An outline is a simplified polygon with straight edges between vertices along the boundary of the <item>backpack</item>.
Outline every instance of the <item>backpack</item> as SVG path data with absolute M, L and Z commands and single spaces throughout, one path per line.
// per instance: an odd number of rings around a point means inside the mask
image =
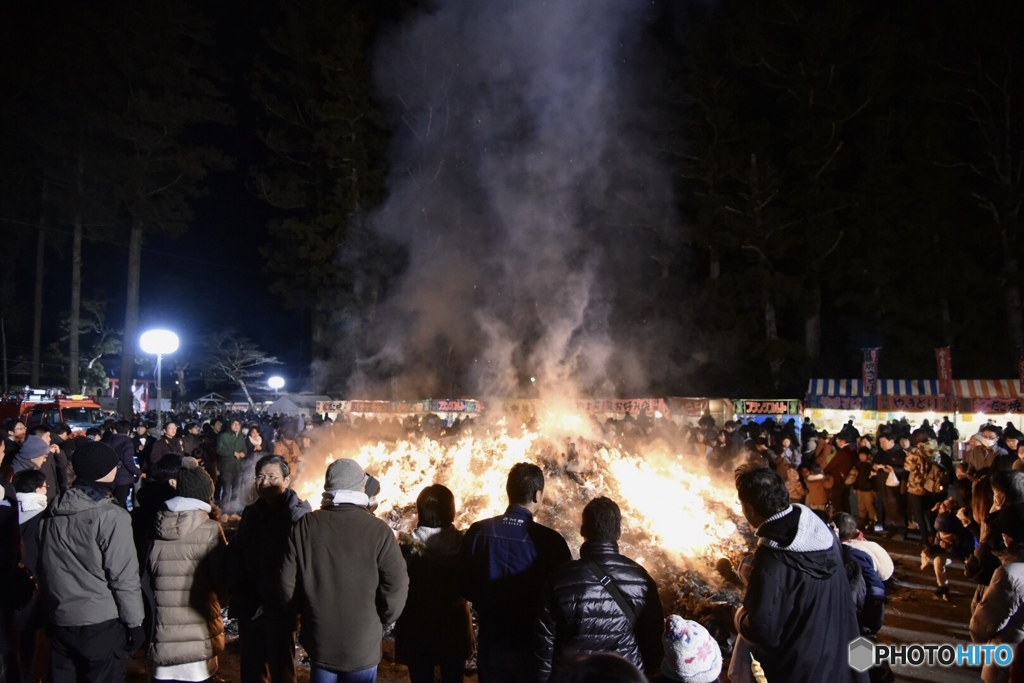
M 938 493 L 942 491 L 946 476 L 945 470 L 931 462 L 930 465 L 923 475 L 923 487 L 926 492 L 931 493 Z

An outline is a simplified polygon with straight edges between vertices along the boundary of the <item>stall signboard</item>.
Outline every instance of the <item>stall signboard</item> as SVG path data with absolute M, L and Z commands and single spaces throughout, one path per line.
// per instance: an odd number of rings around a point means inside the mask
M 709 399 L 703 398 L 688 398 L 670 397 L 667 401 L 673 415 L 682 416 L 702 416 L 710 411 L 710 403 Z
M 510 399 L 503 402 L 502 407 L 505 414 L 527 417 L 535 415 L 543 404 L 542 399 Z
M 808 407 L 817 409 L 830 410 L 857 411 L 877 411 L 877 396 L 848 396 L 840 395 L 834 396 L 813 394 L 807 396 L 806 402 Z
M 319 401 L 315 404 L 318 413 L 392 414 L 405 414 L 438 412 L 449 413 L 455 412 L 472 414 L 484 412 L 484 406 L 480 401 L 463 399 L 436 399 L 415 401 L 381 401 L 363 400 Z
M 952 412 L 956 410 L 956 400 L 953 396 L 933 395 L 883 395 L 878 397 L 878 410 L 882 412 Z
M 648 398 L 644 399 L 584 399 L 576 401 L 576 407 L 579 412 L 590 414 L 601 413 L 613 413 L 617 414 L 628 413 L 635 415 L 645 413 L 652 417 L 656 411 L 666 415 L 670 412 L 664 398 Z
M 752 400 L 745 399 L 736 401 L 736 415 L 801 415 L 801 410 L 800 401 L 796 399 L 782 399 Z
M 991 397 L 985 398 L 962 399 L 960 408 L 961 412 L 968 413 L 998 414 L 1015 413 L 1024 413 L 1024 398 L 1018 397 Z

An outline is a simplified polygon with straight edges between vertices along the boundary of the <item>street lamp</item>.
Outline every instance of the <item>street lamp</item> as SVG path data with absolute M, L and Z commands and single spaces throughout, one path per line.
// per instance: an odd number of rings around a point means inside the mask
M 139 343 L 143 352 L 157 356 L 156 371 L 157 405 L 157 424 L 159 429 L 163 429 L 162 420 L 162 386 L 161 379 L 162 355 L 175 352 L 179 347 L 179 339 L 176 334 L 167 330 L 155 329 L 147 331 L 141 335 Z
M 285 383 L 284 377 L 276 376 L 271 376 L 267 381 L 268 386 L 275 390 L 275 396 L 277 395 L 279 390 L 284 387 Z

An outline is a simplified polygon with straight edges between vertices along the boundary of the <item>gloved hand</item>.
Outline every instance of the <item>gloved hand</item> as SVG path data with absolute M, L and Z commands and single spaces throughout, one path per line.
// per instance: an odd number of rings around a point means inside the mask
M 125 625 L 127 641 L 126 647 L 126 651 L 130 652 L 134 652 L 142 647 L 145 641 L 145 632 L 142 625 L 131 626 Z

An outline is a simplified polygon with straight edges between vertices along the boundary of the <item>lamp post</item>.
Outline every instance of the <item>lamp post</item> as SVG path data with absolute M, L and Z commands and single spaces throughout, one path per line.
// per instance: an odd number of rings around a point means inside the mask
M 275 390 L 275 396 L 277 396 L 280 389 L 284 387 L 285 383 L 284 377 L 276 376 L 271 376 L 267 381 L 268 386 Z
M 157 359 L 156 368 L 157 410 L 157 421 L 158 429 L 162 429 L 162 384 L 161 380 L 162 368 L 162 355 L 175 352 L 179 347 L 179 339 L 176 334 L 167 330 L 155 329 L 144 332 L 141 336 L 139 342 L 141 349 L 148 354 L 156 355 Z

